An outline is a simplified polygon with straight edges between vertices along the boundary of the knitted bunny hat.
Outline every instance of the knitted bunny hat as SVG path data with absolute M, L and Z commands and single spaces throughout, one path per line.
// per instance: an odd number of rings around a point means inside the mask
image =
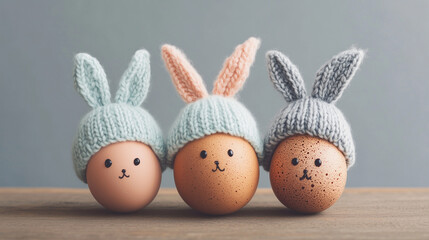
M 73 159 L 75 171 L 77 175 L 82 181 L 86 183 L 86 169 L 89 159 L 103 147 L 116 142 L 129 141 L 138 141 L 150 146 L 159 159 L 162 170 L 165 170 L 164 157 L 166 152 L 161 130 L 151 115 L 145 110 L 140 107 L 147 95 L 149 87 L 150 75 L 150 70 L 149 53 L 145 50 L 140 50 L 136 52 L 131 61 L 128 68 L 123 75 L 113 104 L 111 100 L 110 92 L 106 75 L 101 65 L 96 59 L 85 53 L 80 53 L 75 56 L 75 67 L 74 76 L 76 89 L 93 110 L 84 116 L 80 123 L 73 145 Z
M 345 156 L 347 165 L 349 168 L 355 163 L 355 149 L 349 125 L 341 112 L 334 104 L 340 97 L 359 67 L 364 56 L 364 51 L 352 48 L 335 56 L 320 69 L 317 73 L 311 96 L 307 96 L 303 80 L 298 70 L 287 57 L 277 51 L 269 51 L 266 56 L 267 60 L 269 75 L 275 87 L 283 96 L 288 104 L 277 116 L 270 130 L 265 138 L 265 158 L 263 162 L 263 166 L 265 170 L 269 171 L 272 156 L 278 144 L 283 140 L 290 136 L 301 134 L 306 134 L 324 139 L 331 142 L 341 150 Z
M 258 132 L 256 123 L 253 117 L 246 107 L 232 97 L 242 88 L 242 87 L 249 74 L 249 71 L 260 43 L 259 39 L 253 38 L 249 38 L 246 42 L 236 47 L 234 53 L 227 59 L 214 84 L 213 95 L 209 95 L 200 76 L 192 66 L 181 51 L 175 47 L 170 45 L 162 45 L 162 56 L 172 78 L 173 82 L 184 101 L 188 103 L 181 112 L 171 128 L 167 141 L 167 165 L 172 168 L 174 167 L 174 159 L 177 152 L 189 142 L 199 139 L 205 136 L 217 133 L 225 133 L 245 139 L 252 145 L 261 164 L 263 154 L 263 145 Z

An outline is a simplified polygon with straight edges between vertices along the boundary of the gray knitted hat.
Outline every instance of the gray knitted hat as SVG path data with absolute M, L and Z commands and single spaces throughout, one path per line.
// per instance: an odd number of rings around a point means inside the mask
M 311 96 L 307 96 L 303 80 L 296 66 L 284 55 L 277 51 L 269 51 L 266 56 L 267 60 L 269 75 L 275 87 L 283 96 L 288 104 L 277 116 L 270 130 L 265 138 L 265 157 L 263 161 L 263 166 L 265 170 L 269 171 L 272 156 L 278 144 L 289 136 L 304 134 L 321 138 L 331 142 L 341 150 L 346 158 L 347 166 L 350 167 L 355 163 L 355 150 L 350 128 L 342 113 L 334 104 L 338 100 L 357 70 L 364 56 L 364 51 L 352 48 L 335 56 L 320 69 L 317 73 Z

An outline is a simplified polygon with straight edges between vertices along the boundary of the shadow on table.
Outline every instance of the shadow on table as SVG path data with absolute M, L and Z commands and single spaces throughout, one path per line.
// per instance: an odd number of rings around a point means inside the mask
M 202 219 L 225 218 L 268 217 L 277 217 L 282 218 L 286 217 L 295 218 L 301 218 L 315 215 L 305 215 L 296 213 L 284 207 L 272 207 L 248 206 L 235 213 L 222 216 L 212 216 L 202 214 L 186 206 L 165 206 L 158 204 L 155 206 L 150 206 L 137 212 L 129 213 L 115 213 L 94 204 L 77 206 L 73 204 L 63 204 L 63 206 L 41 205 L 31 205 L 0 207 L 0 215 L 4 216 L 39 217 L 58 217 L 97 218 L 99 217 L 104 219 L 109 218 L 120 218 L 135 219 L 144 218 L 149 219 L 154 218 L 183 219 Z

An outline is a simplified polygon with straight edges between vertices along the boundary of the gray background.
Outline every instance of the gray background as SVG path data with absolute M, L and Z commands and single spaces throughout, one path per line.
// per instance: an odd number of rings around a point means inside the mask
M 262 43 L 249 78 L 239 97 L 256 117 L 262 134 L 266 132 L 274 116 L 286 103 L 268 80 L 264 56 L 266 50 L 277 49 L 287 54 L 299 68 L 309 89 L 319 67 L 334 55 L 354 45 L 368 50 L 367 56 L 354 79 L 337 105 L 344 113 L 352 127 L 357 149 L 357 163 L 349 172 L 348 186 L 429 186 L 428 137 L 429 133 L 427 96 L 429 89 L 429 1 L 364 1 L 298 1 L 294 2 L 264 1 L 255 2 L 247 1 L 108 1 L 5 1 L 0 2 L 0 186 L 32 186 L 85 187 L 74 174 L 71 157 L 72 140 L 81 117 L 90 110 L 84 101 L 74 90 L 72 75 L 74 54 L 83 51 L 97 57 L 107 72 L 112 92 L 116 91 L 119 79 L 136 49 L 145 48 L 151 53 L 152 77 L 151 92 L 143 105 L 157 119 L 165 134 L 184 104 L 176 92 L 160 58 L 160 46 L 164 43 L 171 43 L 183 49 L 210 88 L 224 60 L 233 50 L 235 46 L 251 36 L 261 37 Z M 167 170 L 163 175 L 162 187 L 174 187 L 172 170 Z M 269 187 L 268 174 L 261 169 L 260 187 Z

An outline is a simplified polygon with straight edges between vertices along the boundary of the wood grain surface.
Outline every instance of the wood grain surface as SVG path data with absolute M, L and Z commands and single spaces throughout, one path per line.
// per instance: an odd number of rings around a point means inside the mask
M 11 188 L 0 188 L 0 239 L 429 239 L 429 189 L 389 189 L 367 188 L 347 189 L 341 198 L 334 206 L 322 213 L 313 215 L 301 215 L 293 213 L 281 205 L 270 189 L 259 189 L 250 203 L 236 214 L 218 217 L 202 215 L 192 210 L 183 202 L 175 189 L 161 189 L 156 199 L 146 208 L 133 214 L 115 214 L 104 209 L 96 203 L 87 189 L 58 189 L 36 188 L 31 189 Z

